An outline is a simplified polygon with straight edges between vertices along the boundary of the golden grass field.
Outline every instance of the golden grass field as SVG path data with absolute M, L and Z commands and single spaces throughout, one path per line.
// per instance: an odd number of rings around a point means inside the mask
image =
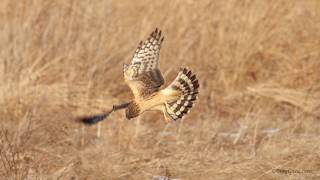
M 320 179 L 320 1 L 278 0 L 210 0 L 195 1 L 191 0 L 163 1 L 60 0 L 51 1 L 39 0 L 22 1 L 14 0 L 2 0 L 0 4 L 0 127 L 0 179 L 44 179 L 129 180 L 154 179 L 158 176 L 168 176 L 172 179 L 188 180 L 236 179 Z M 161 52 L 161 68 L 166 80 L 166 85 L 175 78 L 181 66 L 189 66 L 197 75 L 200 82 L 199 98 L 195 106 L 184 119 L 166 125 L 161 112 L 148 112 L 133 120 L 127 121 L 123 111 L 116 112 L 100 124 L 100 137 L 97 137 L 98 126 L 85 127 L 75 121 L 79 117 L 102 112 L 114 104 L 128 100 L 132 95 L 123 80 L 122 63 L 129 63 L 140 40 L 144 40 L 157 27 L 161 29 L 165 37 Z

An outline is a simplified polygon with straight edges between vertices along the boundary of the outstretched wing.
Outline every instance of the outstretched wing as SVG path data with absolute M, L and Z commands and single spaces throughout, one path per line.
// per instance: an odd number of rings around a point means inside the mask
M 112 112 L 127 108 L 130 104 L 130 102 L 128 103 L 124 103 L 117 105 L 113 105 L 112 109 L 103 113 L 90 116 L 82 117 L 77 119 L 77 121 L 85 124 L 86 125 L 92 125 L 104 120 L 109 116 Z
M 164 84 L 164 80 L 162 75 L 160 71 L 159 62 L 159 57 L 161 45 L 164 39 L 161 35 L 161 31 L 157 29 L 152 32 L 149 38 L 145 42 L 140 42 L 138 47 L 134 54 L 132 61 L 129 67 L 133 70 L 133 74 L 128 83 L 131 89 L 135 95 L 135 97 L 140 96 L 146 96 L 158 90 L 160 86 Z

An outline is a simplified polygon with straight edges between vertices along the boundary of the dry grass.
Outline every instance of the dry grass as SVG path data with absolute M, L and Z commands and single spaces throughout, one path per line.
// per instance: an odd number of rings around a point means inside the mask
M 302 1 L 297 0 L 287 1 L 276 0 L 266 1 L 227 0 L 179 1 L 115 1 L 107 0 L 57 1 L 34 0 L 26 1 L 2 0 L 0 6 L 0 112 L 1 116 L 0 151 L 0 177 L 11 179 L 150 179 L 154 176 L 170 174 L 173 179 L 258 179 L 319 178 L 320 160 L 320 60 L 320 4 L 318 0 Z M 161 66 L 168 83 L 174 78 L 180 66 L 188 66 L 197 73 L 201 83 L 199 100 L 189 115 L 183 120 L 167 125 L 163 122 L 161 113 L 149 112 L 134 120 L 126 121 L 123 112 L 117 112 L 101 125 L 101 138 L 96 138 L 97 127 L 84 127 L 74 122 L 75 118 L 82 115 L 100 112 L 114 103 L 122 102 L 131 96 L 122 79 L 122 63 L 129 62 L 139 41 L 146 38 L 155 27 L 161 28 L 165 35 L 161 56 Z M 276 169 L 312 170 L 312 173 L 290 174 L 272 172 Z

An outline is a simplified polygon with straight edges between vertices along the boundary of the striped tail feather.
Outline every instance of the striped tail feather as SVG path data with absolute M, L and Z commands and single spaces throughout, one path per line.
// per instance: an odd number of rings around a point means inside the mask
M 182 92 L 179 98 L 176 100 L 172 102 L 167 102 L 165 105 L 166 114 L 170 116 L 172 120 L 176 121 L 177 119 L 181 118 L 186 114 L 189 112 L 192 107 L 195 100 L 197 99 L 199 84 L 198 80 L 195 74 L 192 73 L 189 69 L 185 68 L 181 68 L 179 73 L 175 80 L 167 87 L 170 89 L 177 90 Z

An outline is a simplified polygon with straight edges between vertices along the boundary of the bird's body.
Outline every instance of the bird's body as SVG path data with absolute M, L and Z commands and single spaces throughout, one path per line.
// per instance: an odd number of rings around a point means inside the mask
M 143 97 L 135 98 L 134 101 L 131 102 L 133 106 L 129 107 L 130 108 L 138 109 L 135 111 L 131 111 L 135 113 L 133 114 L 131 114 L 130 117 L 135 117 L 141 114 L 146 111 L 157 110 L 158 110 L 162 111 L 164 106 L 165 106 L 165 103 L 170 102 L 172 102 L 178 99 L 182 93 L 180 91 L 168 89 L 163 89 L 149 95 L 145 97 Z
M 162 111 L 166 122 L 171 122 L 171 120 L 176 120 L 183 117 L 184 115 L 188 113 L 197 97 L 199 84 L 195 75 L 187 68 L 181 68 L 179 73 L 175 80 L 166 88 L 160 88 L 164 83 L 164 79 L 160 71 L 159 62 L 160 49 L 164 38 L 161 36 L 161 32 L 156 29 L 145 42 L 141 41 L 134 55 L 130 65 L 124 64 L 123 69 L 124 80 L 131 90 L 134 96 L 134 99 L 127 103 L 112 107 L 114 108 L 109 112 L 87 118 L 83 122 L 90 124 L 100 121 L 109 115 L 113 111 L 126 108 L 126 117 L 129 119 L 134 118 L 146 111 L 155 110 Z

